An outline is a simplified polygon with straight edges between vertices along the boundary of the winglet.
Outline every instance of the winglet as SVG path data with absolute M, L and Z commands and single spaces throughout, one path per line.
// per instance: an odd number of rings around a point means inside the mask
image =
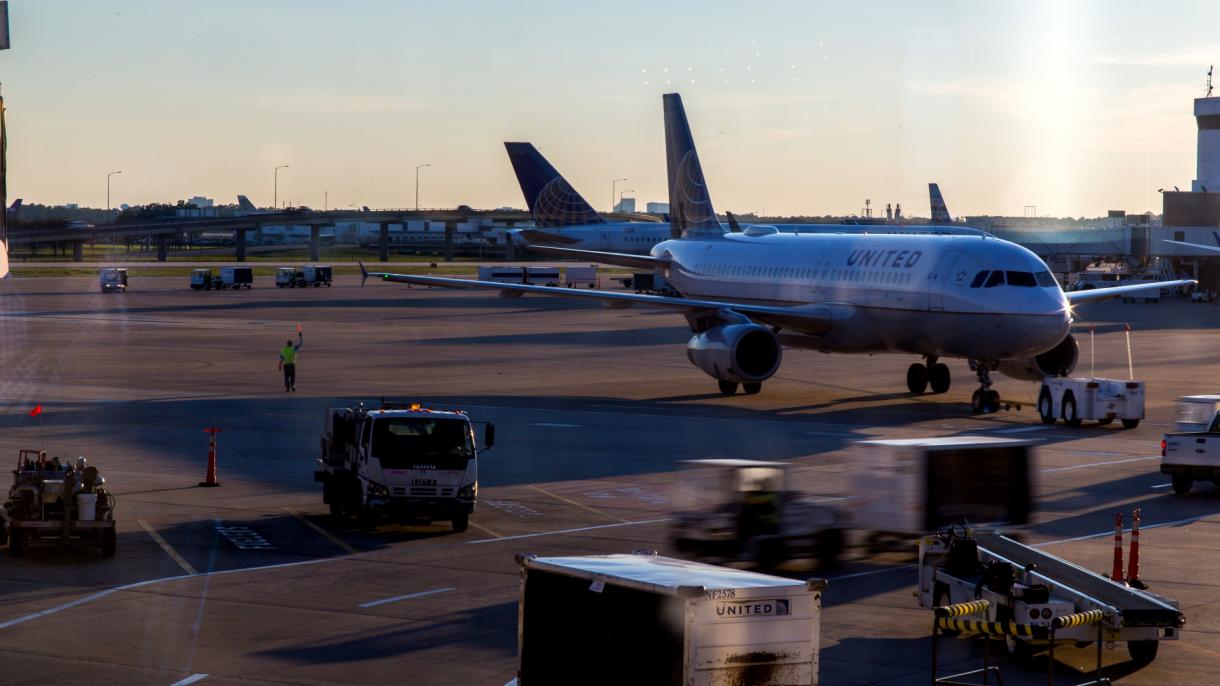
M 364 265 L 362 261 L 358 261 L 359 266 L 362 274 L 361 286 L 363 287 L 369 276 L 369 273 Z
M 736 233 L 742 232 L 742 229 L 735 216 L 731 212 L 727 211 L 725 213 L 731 232 Z

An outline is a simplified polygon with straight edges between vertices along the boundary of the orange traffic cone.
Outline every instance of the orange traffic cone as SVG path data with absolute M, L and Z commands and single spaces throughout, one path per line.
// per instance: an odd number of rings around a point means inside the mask
M 1143 589 L 1147 587 L 1139 578 L 1139 536 L 1140 518 L 1141 510 L 1138 508 L 1132 512 L 1132 527 L 1129 562 L 1128 561 L 1127 582 L 1133 587 Z
M 222 429 L 215 427 L 210 427 L 202 430 L 210 435 L 208 458 L 205 481 L 199 482 L 197 486 L 204 487 L 217 487 L 221 485 L 217 478 L 216 436 L 216 434 L 222 432 Z
M 1113 559 L 1112 572 L 1110 578 L 1114 581 L 1120 583 L 1124 583 L 1123 568 L 1122 526 L 1122 512 L 1115 514 L 1114 558 Z

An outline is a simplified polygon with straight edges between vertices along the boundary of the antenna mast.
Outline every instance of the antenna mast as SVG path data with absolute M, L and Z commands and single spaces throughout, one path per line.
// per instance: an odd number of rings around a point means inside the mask
M 1213 90 L 1213 85 L 1212 81 L 1214 65 L 1209 65 L 1209 70 L 1207 74 L 1207 79 L 1206 83 L 1207 89 L 1207 93 L 1205 97 L 1211 97 Z

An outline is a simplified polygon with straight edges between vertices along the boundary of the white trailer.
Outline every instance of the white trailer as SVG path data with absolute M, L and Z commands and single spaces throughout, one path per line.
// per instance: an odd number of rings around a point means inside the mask
M 1068 426 L 1077 427 L 1085 420 L 1094 420 L 1103 425 L 1108 425 L 1116 419 L 1120 420 L 1124 428 L 1134 429 L 1145 416 L 1145 383 L 1141 381 L 1097 378 L 1074 378 L 1046 377 L 1043 382 L 1038 398 L 1038 410 L 1043 423 L 1053 424 L 1061 418 Z
M 478 271 L 478 280 L 503 283 L 510 283 L 519 284 L 525 282 L 525 268 L 518 266 L 479 266 Z
M 565 271 L 565 286 L 574 288 L 581 286 L 592 288 L 598 287 L 598 269 L 596 265 L 591 265 L 586 267 L 568 266 Z
M 818 684 L 821 596 L 826 583 L 823 579 L 796 580 L 640 553 L 632 554 L 562 557 L 541 557 L 517 554 L 521 577 L 518 630 L 519 668 L 515 685 L 603 683 L 639 684 L 789 686 Z

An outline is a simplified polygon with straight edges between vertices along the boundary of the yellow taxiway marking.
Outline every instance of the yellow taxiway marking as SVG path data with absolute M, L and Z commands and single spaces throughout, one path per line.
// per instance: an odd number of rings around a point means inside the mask
M 488 528 L 473 521 L 468 521 L 469 525 L 474 527 L 495 538 L 502 538 L 502 535 Z
M 137 520 L 138 523 L 165 552 L 176 563 L 189 575 L 198 575 L 197 570 L 178 553 L 153 527 L 144 520 Z
M 610 514 L 598 509 L 583 504 L 533 485 L 530 485 L 529 488 L 563 502 L 589 511 L 606 518 L 626 523 L 628 520 Z
M 286 511 L 302 523 L 345 551 L 351 554 L 358 554 L 360 551 L 341 539 L 308 519 L 300 513 L 291 508 L 285 507 Z

